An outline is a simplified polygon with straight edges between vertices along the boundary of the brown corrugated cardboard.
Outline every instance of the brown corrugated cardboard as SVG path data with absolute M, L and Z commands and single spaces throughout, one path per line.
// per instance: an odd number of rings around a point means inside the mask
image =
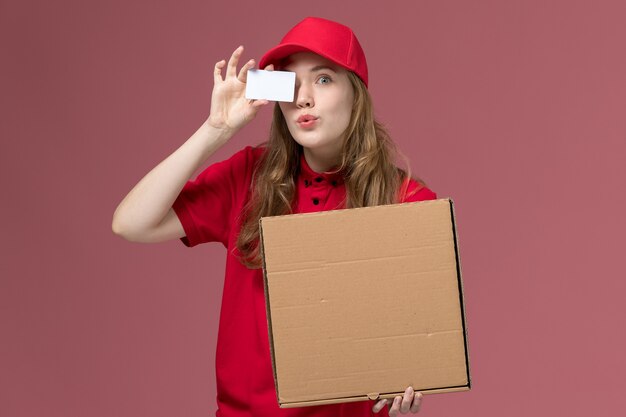
M 270 342 L 278 402 L 281 407 L 294 407 L 392 397 L 403 394 L 408 385 L 425 394 L 470 390 L 470 378 L 463 296 L 453 204 L 449 198 L 428 201 L 264 218 L 260 220 L 266 300 Z

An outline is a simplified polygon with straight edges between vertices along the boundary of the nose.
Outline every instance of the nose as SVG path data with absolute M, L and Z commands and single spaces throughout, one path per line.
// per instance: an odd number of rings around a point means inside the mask
M 310 88 L 305 88 L 302 84 L 296 88 L 296 105 L 300 108 L 308 108 L 314 106 L 314 102 Z

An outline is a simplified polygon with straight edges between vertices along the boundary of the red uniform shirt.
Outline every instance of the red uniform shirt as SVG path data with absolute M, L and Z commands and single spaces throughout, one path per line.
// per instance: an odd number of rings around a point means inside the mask
M 236 219 L 247 199 L 255 163 L 262 155 L 264 148 L 255 148 L 248 146 L 224 161 L 209 166 L 192 181 L 188 181 L 173 204 L 173 208 L 181 222 L 187 235 L 180 240 L 189 247 L 208 242 L 221 242 L 227 249 L 226 267 L 216 353 L 217 403 L 216 417 L 291 417 L 300 416 L 330 417 L 387 416 L 387 406 L 379 413 L 372 413 L 373 401 L 367 401 L 283 409 L 278 407 L 270 354 L 262 273 L 262 269 L 248 269 L 237 260 L 236 240 L 240 227 Z M 293 209 L 295 214 L 344 208 L 345 186 L 340 174 L 315 173 L 308 165 L 303 155 L 296 188 L 297 198 Z M 436 194 L 411 179 L 402 202 L 436 199 Z

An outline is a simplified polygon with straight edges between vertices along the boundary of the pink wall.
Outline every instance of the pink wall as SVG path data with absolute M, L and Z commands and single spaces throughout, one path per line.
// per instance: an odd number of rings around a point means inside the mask
M 411 160 L 413 169 L 442 197 L 452 196 L 456 203 L 466 297 L 474 389 L 469 392 L 426 396 L 421 416 L 613 416 L 623 412 L 626 284 L 621 266 L 626 207 L 624 193 L 626 138 L 626 5 L 624 1 L 393 1 L 389 2 L 331 1 L 273 3 L 141 1 L 86 2 L 82 1 L 20 2 L 13 0 L 0 5 L 2 184 L 2 253 L 0 289 L 0 415 L 16 417 L 193 416 L 214 415 L 214 352 L 225 252 L 218 243 L 189 249 L 177 241 L 153 245 L 129 243 L 111 233 L 111 218 L 118 203 L 141 177 L 183 143 L 208 115 L 213 65 L 243 43 L 245 59 L 261 57 L 291 26 L 309 14 L 341 21 L 354 28 L 367 54 L 376 113 Z M 261 141 L 267 133 L 270 109 L 266 110 L 206 163 L 222 160 L 241 147 Z

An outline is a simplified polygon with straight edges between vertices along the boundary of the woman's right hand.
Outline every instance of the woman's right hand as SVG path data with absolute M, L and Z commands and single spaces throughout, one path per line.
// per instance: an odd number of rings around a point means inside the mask
M 222 79 L 221 69 L 225 66 L 225 60 L 216 63 L 214 70 L 214 87 L 212 92 L 210 113 L 207 123 L 211 126 L 218 129 L 234 132 L 238 130 L 254 118 L 260 108 L 268 103 L 268 100 L 250 100 L 245 98 L 245 93 L 247 77 L 247 71 L 254 66 L 255 61 L 252 59 L 243 66 L 237 76 L 237 65 L 244 48 L 240 46 L 233 53 L 228 62 L 225 78 Z M 273 70 L 273 65 L 271 64 L 265 67 L 265 70 Z

